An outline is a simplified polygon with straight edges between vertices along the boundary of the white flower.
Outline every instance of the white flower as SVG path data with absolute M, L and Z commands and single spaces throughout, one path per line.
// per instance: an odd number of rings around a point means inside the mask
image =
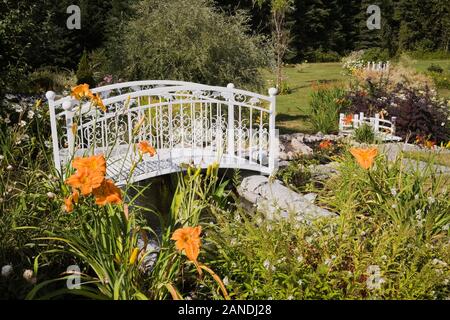
M 29 112 L 28 110 L 27 117 L 29 119 L 33 119 L 35 113 L 31 110 Z
M 270 296 L 270 298 L 269 296 L 267 300 L 273 300 L 273 297 Z
M 232 238 L 230 242 L 231 245 L 233 246 L 237 244 L 237 240 L 234 238 Z
M 12 122 L 11 121 L 9 118 L 5 118 L 4 121 L 7 125 L 8 124 Z
M 26 269 L 23 274 L 23 278 L 28 282 L 32 284 L 35 284 L 36 282 L 36 278 L 33 273 L 33 271 L 29 269 Z
M 2 155 L 0 155 L 0 160 L 3 160 L 4 158 L 4 156 Z
M 274 271 L 276 269 L 275 266 L 272 265 L 268 259 L 266 259 L 263 263 L 264 268 L 268 270 L 271 269 L 269 270 Z
M 379 277 L 380 273 L 380 267 L 377 265 L 369 265 L 366 271 L 369 275 L 378 275 Z
M 303 256 L 301 255 L 300 254 L 297 258 L 297 261 L 300 263 L 302 263 L 304 260 Z
M 229 280 L 227 276 L 225 278 L 224 277 L 222 281 L 225 286 L 228 286 L 229 284 Z
M 444 267 L 448 266 L 447 265 L 447 263 L 443 261 L 436 258 L 435 257 L 432 261 L 433 266 L 434 265 L 438 265 Z
M 429 198 L 428 196 L 428 201 L 430 205 L 434 203 L 435 203 L 435 198 L 430 196 Z
M 48 198 L 51 199 L 55 198 L 57 196 L 52 192 L 48 192 L 47 195 Z
M 301 280 L 300 278 L 297 282 L 299 286 L 302 286 L 303 282 L 302 278 Z
M 332 263 L 332 259 L 328 258 L 327 258 L 324 263 L 326 264 L 324 265 L 330 266 Z
M 239 214 L 235 214 L 234 219 L 236 222 L 240 222 L 241 220 L 241 218 Z
M 22 106 L 18 105 L 19 104 L 14 104 L 13 107 L 16 112 L 19 113 L 23 112 L 23 110 Z
M 392 204 L 391 208 L 392 207 L 394 209 L 398 208 L 397 207 L 397 204 Z
M 450 224 L 450 223 L 447 224 L 442 227 L 442 230 L 447 231 L 449 230 Z
M 19 124 L 21 128 L 22 127 L 26 126 L 27 123 L 25 122 L 27 121 L 21 120 Z
M 374 275 L 370 276 L 369 277 L 366 281 L 366 285 L 369 290 L 377 290 L 381 288 L 382 283 L 386 282 L 385 281 L 382 277 Z
M 397 190 L 394 188 L 392 188 L 390 189 L 392 196 L 396 197 L 397 193 Z
M 418 200 L 419 199 L 419 195 L 417 194 L 414 196 L 415 200 Z
M 13 269 L 12 265 L 4 265 L 1 270 L 1 275 L 6 278 L 10 276 L 12 274 L 13 270 Z
M 6 169 L 10 171 L 13 170 L 13 166 L 12 165 L 8 165 Z
M 441 126 L 445 126 L 445 123 L 443 122 L 442 121 Z
M 50 148 L 52 145 L 50 141 L 44 141 L 44 145 L 48 148 Z
M 291 295 L 290 294 L 287 298 L 287 300 L 292 300 L 295 298 Z

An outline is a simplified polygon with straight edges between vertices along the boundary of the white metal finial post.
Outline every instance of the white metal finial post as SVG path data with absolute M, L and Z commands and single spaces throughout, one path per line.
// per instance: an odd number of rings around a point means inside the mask
M 67 139 L 69 154 L 69 158 L 73 157 L 75 146 L 75 140 L 73 126 L 73 114 L 74 116 L 73 108 L 73 104 L 71 98 L 69 98 L 63 102 L 62 106 L 65 111 L 66 122 L 67 134 Z
M 269 155 L 268 160 L 269 170 L 272 174 L 275 169 L 275 164 L 276 158 L 278 154 L 278 150 L 275 149 L 278 148 L 278 144 L 276 143 L 275 128 L 276 106 L 276 97 L 278 90 L 272 87 L 268 91 L 270 98 L 270 103 L 269 126 Z
M 235 123 L 234 122 L 234 95 L 233 90 L 235 87 L 233 83 L 229 83 L 226 87 L 230 90 L 230 94 L 228 100 L 228 123 L 227 148 L 227 152 L 229 156 L 234 156 L 235 151 L 234 148 L 234 138 L 235 140 L 234 127 Z
M 61 172 L 61 165 L 59 149 L 58 136 L 56 119 L 55 102 L 55 96 L 56 98 L 55 92 L 51 91 L 47 91 L 45 95 L 48 101 L 49 107 L 50 118 L 51 132 L 52 144 L 54 161 L 55 167 L 60 174 Z

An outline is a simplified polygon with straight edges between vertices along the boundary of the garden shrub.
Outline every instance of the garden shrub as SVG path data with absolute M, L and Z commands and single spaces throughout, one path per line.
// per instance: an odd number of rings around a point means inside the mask
M 354 51 L 352 52 L 341 60 L 342 64 L 342 68 L 346 71 L 344 73 L 349 75 L 353 74 L 356 70 L 360 70 L 364 68 L 366 66 L 366 62 L 363 58 L 364 52 L 364 50 L 360 50 L 358 51 Z
M 354 138 L 356 142 L 370 144 L 375 142 L 375 134 L 371 125 L 365 123 L 360 126 L 354 130 L 353 135 Z
M 249 89 L 262 88 L 263 82 L 259 69 L 268 65 L 270 58 L 262 36 L 252 35 L 248 25 L 248 16 L 240 11 L 232 16 L 227 16 L 223 13 L 215 10 L 211 1 L 205 0 L 182 1 L 142 0 L 135 7 L 136 16 L 130 20 L 124 29 L 116 47 L 112 49 L 111 55 L 118 51 L 126 67 L 119 70 L 112 64 L 110 73 L 132 80 L 153 79 L 166 79 L 190 81 L 208 84 L 225 86 L 232 81 L 237 87 L 244 87 Z
M 364 54 L 362 55 L 362 59 L 366 61 L 377 62 L 385 62 L 389 60 L 389 53 L 387 49 L 383 49 L 378 47 L 368 49 L 364 50 Z
M 448 106 L 448 101 L 436 97 L 435 91 L 429 90 L 424 91 L 406 88 L 402 85 L 398 85 L 396 89 L 390 92 L 375 88 L 370 94 L 363 90 L 358 90 L 349 92 L 346 97 L 350 102 L 349 107 L 345 110 L 352 113 L 362 112 L 367 116 L 374 116 L 375 113 L 382 113 L 386 118 L 396 117 L 396 134 L 407 141 L 413 141 L 419 136 L 428 136 L 437 143 L 449 141 L 450 135 L 450 129 L 449 120 L 450 114 Z
M 446 71 L 447 72 L 440 72 L 442 73 L 436 72 L 430 72 L 429 74 L 432 78 L 435 84 L 436 88 L 441 89 L 450 89 L 450 72 Z
M 323 62 L 321 63 L 328 62 L 337 62 L 341 60 L 341 56 L 336 52 L 332 51 L 327 51 L 325 52 L 321 50 L 317 50 L 307 55 L 309 61 L 316 62 Z
M 444 71 L 442 67 L 439 65 L 435 64 L 431 64 L 427 69 L 429 72 L 442 73 Z
M 311 93 L 310 110 L 311 108 L 310 118 L 315 130 L 324 133 L 330 133 L 338 131 L 338 124 L 339 114 L 346 104 L 346 100 L 344 99 L 345 93 L 345 89 L 326 85 L 320 85 Z
M 58 93 L 62 93 L 64 91 L 69 92 L 71 87 L 76 86 L 76 77 L 75 73 L 69 70 L 60 70 L 56 68 L 49 67 L 46 67 L 35 70 L 29 76 L 29 93 L 33 93 L 42 94 L 42 93 L 50 90 Z

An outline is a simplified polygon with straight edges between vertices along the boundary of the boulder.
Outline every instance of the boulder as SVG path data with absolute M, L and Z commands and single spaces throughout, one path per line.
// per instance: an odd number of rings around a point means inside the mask
M 302 195 L 293 191 L 285 186 L 278 180 L 271 181 L 270 179 L 264 176 L 255 175 L 244 178 L 241 184 L 238 188 L 238 192 L 240 196 L 254 205 L 257 209 L 265 214 L 267 219 L 274 220 L 283 218 L 287 218 L 290 214 L 294 215 L 297 220 L 306 220 L 310 221 L 319 217 L 324 217 L 335 216 L 335 214 L 314 204 L 316 196 L 315 194 Z

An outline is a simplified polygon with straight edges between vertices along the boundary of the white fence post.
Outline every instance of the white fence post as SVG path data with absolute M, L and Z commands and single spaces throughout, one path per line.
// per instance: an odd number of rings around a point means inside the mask
M 358 128 L 359 124 L 359 119 L 358 121 L 359 117 L 358 114 L 354 114 L 353 119 L 353 126 L 354 128 Z
M 393 137 L 395 135 L 396 127 L 396 117 L 392 117 L 391 120 L 391 129 Z
M 344 129 L 344 117 L 345 117 L 344 113 L 340 113 L 339 116 L 339 131 L 343 131 Z
M 377 133 L 379 132 L 379 127 L 380 121 L 379 123 L 380 117 L 378 113 L 376 115 L 375 113 L 374 128 L 374 132 Z
M 228 122 L 227 129 L 228 127 L 227 146 L 227 154 L 230 156 L 234 156 L 235 151 L 234 148 L 234 144 L 235 144 L 234 140 L 235 136 L 234 131 L 234 103 L 233 105 L 234 99 L 234 92 L 233 94 L 234 84 L 230 82 L 227 86 L 227 87 L 230 91 L 230 95 L 228 99 Z

